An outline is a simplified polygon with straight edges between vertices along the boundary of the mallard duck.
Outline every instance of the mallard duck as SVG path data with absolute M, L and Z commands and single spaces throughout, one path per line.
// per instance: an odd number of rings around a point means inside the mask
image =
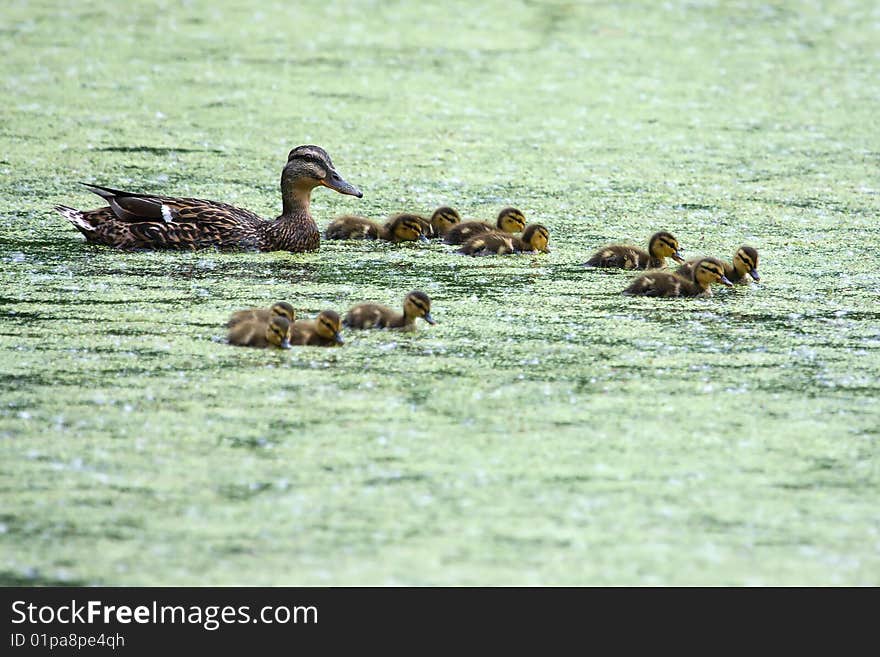
M 547 228 L 540 224 L 529 224 L 519 238 L 515 236 L 495 230 L 488 232 L 479 233 L 469 239 L 458 252 L 471 256 L 494 255 L 503 255 L 519 253 L 533 253 L 537 252 L 548 253 L 549 232 Z
M 399 313 L 386 306 L 373 303 L 358 304 L 350 309 L 343 320 L 343 326 L 355 329 L 388 328 L 393 329 L 414 330 L 416 318 L 422 317 L 429 324 L 437 324 L 430 313 L 431 307 L 431 301 L 427 294 L 420 291 L 412 291 L 405 297 L 403 305 L 403 314 Z
M 232 328 L 237 324 L 244 321 L 254 320 L 268 323 L 273 316 L 282 316 L 290 322 L 296 321 L 296 312 L 292 305 L 287 302 L 277 302 L 268 308 L 251 308 L 235 312 L 228 321 L 227 327 Z
M 333 310 L 324 310 L 313 320 L 299 320 L 293 323 L 291 330 L 290 342 L 294 345 L 313 346 L 326 346 L 343 345 L 344 341 L 340 334 L 340 316 Z
M 746 277 L 749 276 L 756 282 L 760 282 L 760 276 L 758 272 L 758 254 L 755 248 L 743 245 L 739 248 L 735 254 L 732 263 L 724 262 L 725 275 L 732 283 L 747 284 L 751 281 Z M 676 273 L 686 277 L 691 276 L 694 266 L 699 259 L 691 259 L 676 270 Z
M 434 238 L 443 237 L 447 234 L 450 229 L 461 222 L 460 214 L 454 209 L 447 206 L 436 208 L 429 221 L 430 230 L 427 235 Z
M 309 212 L 310 194 L 316 186 L 325 186 L 338 192 L 362 198 L 362 193 L 343 179 L 335 169 L 328 154 L 320 147 L 309 145 L 291 149 L 281 177 L 282 214 L 272 221 L 265 221 L 252 212 L 223 203 L 191 198 L 178 198 L 126 192 L 89 184 L 84 186 L 106 200 L 110 206 L 88 211 L 81 211 L 65 206 L 55 206 L 56 210 L 71 222 L 90 242 L 127 250 L 224 248 L 268 251 L 281 250 L 300 252 L 317 250 L 320 243 L 319 231 Z
M 522 212 L 516 208 L 508 207 L 500 211 L 494 226 L 486 222 L 476 221 L 470 221 L 459 223 L 448 230 L 444 237 L 445 243 L 455 245 L 463 244 L 476 234 L 496 230 L 510 234 L 522 232 L 526 224 L 526 219 Z
M 584 266 L 589 267 L 621 268 L 626 269 L 652 269 L 664 267 L 666 258 L 670 257 L 677 262 L 682 263 L 684 259 L 681 254 L 682 250 L 677 239 L 671 234 L 664 230 L 653 235 L 650 239 L 647 251 L 628 245 L 614 245 L 608 246 L 594 253 Z
M 229 344 L 262 348 L 274 346 L 284 349 L 290 348 L 291 323 L 284 317 L 275 315 L 268 321 L 264 321 L 254 318 L 246 319 L 237 323 L 230 328 L 227 339 Z
M 412 241 L 427 241 L 426 233 L 430 228 L 428 221 L 419 215 L 411 214 L 399 214 L 390 218 L 385 224 L 381 225 L 374 221 L 360 216 L 348 215 L 336 219 L 328 225 L 324 235 L 328 239 L 340 240 L 363 239 L 380 239 L 393 242 Z
M 704 258 L 695 263 L 692 277 L 685 277 L 669 271 L 654 271 L 644 274 L 637 278 L 624 290 L 622 294 L 630 295 L 660 297 L 679 297 L 712 296 L 710 285 L 719 282 L 726 286 L 733 286 L 724 273 L 724 262 L 713 258 Z

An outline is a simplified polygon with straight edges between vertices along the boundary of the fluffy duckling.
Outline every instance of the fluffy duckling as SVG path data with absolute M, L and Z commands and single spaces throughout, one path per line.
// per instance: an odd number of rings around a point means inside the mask
M 329 224 L 325 230 L 325 238 L 329 240 L 341 240 L 364 239 L 374 240 L 379 238 L 382 228 L 380 224 L 367 218 L 355 215 L 345 215 L 335 219 Z
M 760 276 L 758 272 L 758 254 L 755 248 L 743 245 L 738 250 L 735 254 L 732 263 L 724 262 L 725 275 L 733 284 L 749 284 L 750 282 L 747 276 L 749 276 L 756 282 L 760 282 Z M 694 259 L 688 261 L 677 269 L 676 273 L 683 276 L 688 277 L 692 276 L 693 268 L 698 259 Z
M 240 346 L 247 346 L 259 348 L 265 348 L 273 346 L 283 349 L 290 349 L 290 342 L 291 324 L 287 318 L 275 314 L 268 322 L 253 318 L 244 319 L 230 328 L 227 339 L 229 344 Z
M 436 208 L 429 221 L 429 229 L 426 233 L 428 236 L 434 238 L 439 237 L 443 237 L 455 226 L 461 222 L 461 218 L 458 212 L 454 209 L 447 206 Z
M 685 261 L 681 254 L 682 250 L 677 239 L 670 232 L 662 231 L 654 234 L 650 239 L 648 251 L 626 245 L 612 245 L 595 252 L 583 266 L 590 267 L 618 268 L 629 269 L 652 269 L 664 267 L 666 258 L 670 257 L 681 264 Z
M 343 326 L 355 329 L 387 328 L 411 331 L 415 329 L 415 320 L 421 316 L 428 323 L 432 325 L 437 323 L 430 314 L 431 306 L 431 301 L 427 294 L 420 291 L 412 291 L 404 299 L 402 315 L 386 306 L 373 303 L 365 303 L 357 305 L 350 309 L 343 320 Z
M 298 320 L 292 324 L 290 334 L 290 343 L 294 345 L 315 346 L 326 346 L 343 345 L 344 341 L 340 334 L 341 324 L 339 315 L 334 310 L 324 310 L 313 320 Z
M 466 242 L 475 235 L 486 232 L 495 231 L 512 234 L 521 232 L 526 224 L 526 219 L 522 212 L 515 208 L 509 207 L 503 209 L 498 215 L 495 227 L 486 222 L 470 221 L 459 223 L 451 228 L 444 236 L 444 241 L 448 244 L 458 245 Z
M 291 323 L 296 320 L 296 312 L 292 305 L 287 302 L 277 302 L 268 308 L 251 308 L 235 312 L 230 318 L 227 323 L 227 327 L 231 328 L 244 321 L 253 320 L 268 323 L 273 316 L 278 316 L 283 317 Z
M 480 233 L 470 238 L 458 252 L 467 255 L 475 256 L 482 255 L 504 255 L 518 253 L 548 253 L 549 232 L 547 228 L 540 224 L 528 224 L 520 238 L 496 230 Z
M 695 263 L 692 276 L 688 278 L 672 272 L 664 271 L 655 271 L 645 274 L 635 279 L 622 293 L 626 295 L 661 297 L 682 297 L 713 296 L 709 285 L 719 282 L 726 286 L 732 286 L 731 281 L 724 275 L 724 262 L 713 258 L 704 258 Z
M 425 219 L 418 215 L 405 213 L 396 215 L 390 218 L 382 228 L 380 238 L 395 243 L 406 241 L 427 241 L 426 233 L 427 227 L 427 223 Z
M 427 241 L 426 233 L 430 230 L 430 225 L 427 220 L 416 214 L 400 214 L 392 217 L 383 225 L 366 218 L 352 215 L 347 215 L 336 219 L 325 229 L 325 238 L 333 240 L 366 239 L 380 239 L 392 242 L 415 241 Z

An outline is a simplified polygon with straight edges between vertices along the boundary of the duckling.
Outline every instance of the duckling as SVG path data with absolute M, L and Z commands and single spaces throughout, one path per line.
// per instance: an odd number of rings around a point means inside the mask
M 526 219 L 522 212 L 516 208 L 508 207 L 500 211 L 494 226 L 486 222 L 470 221 L 459 223 L 451 228 L 444 237 L 445 243 L 456 245 L 463 244 L 475 235 L 485 232 L 499 230 L 504 233 L 520 233 L 526 225 Z
M 540 224 L 528 224 L 520 238 L 494 230 L 477 234 L 469 239 L 458 252 L 467 255 L 475 256 L 482 255 L 504 255 L 516 253 L 539 252 L 548 253 L 549 232 L 547 228 Z
M 240 346 L 247 346 L 261 348 L 273 346 L 285 349 L 290 348 L 290 342 L 291 324 L 287 318 L 275 314 L 268 322 L 253 318 L 244 319 L 230 328 L 227 339 L 229 344 Z
M 445 236 L 450 229 L 461 222 L 461 218 L 458 212 L 454 209 L 447 206 L 436 208 L 429 221 L 429 231 L 425 233 L 430 237 L 436 238 Z
M 724 262 L 725 275 L 732 283 L 749 284 L 750 282 L 746 276 L 750 276 L 755 282 L 760 282 L 760 276 L 758 272 L 758 254 L 755 248 L 743 245 L 738 250 L 735 254 L 732 263 Z M 692 259 L 679 267 L 675 273 L 687 277 L 692 276 L 693 266 L 699 259 Z
M 709 285 L 719 282 L 728 287 L 732 286 L 731 281 L 724 275 L 724 262 L 713 258 L 703 258 L 694 265 L 693 274 L 690 278 L 669 271 L 655 271 L 644 274 L 637 278 L 623 291 L 624 295 L 662 297 L 682 297 L 713 296 Z
M 374 240 L 378 239 L 382 230 L 382 226 L 376 222 L 364 217 L 353 215 L 345 215 L 335 219 L 329 224 L 325 230 L 325 238 L 329 240 L 341 240 L 364 239 Z
M 431 315 L 431 301 L 427 294 L 420 291 L 412 291 L 405 297 L 403 305 L 403 313 L 399 314 L 387 306 L 373 303 L 367 303 L 359 304 L 350 309 L 343 320 L 343 326 L 355 329 L 388 328 L 410 331 L 415 330 L 415 322 L 418 317 L 422 317 L 428 323 L 432 325 L 437 324 Z
M 343 345 L 344 341 L 340 334 L 340 316 L 333 310 L 324 310 L 313 320 L 298 320 L 292 324 L 290 334 L 290 343 L 295 345 L 316 346 L 328 346 Z
M 625 245 L 612 245 L 595 252 L 583 266 L 590 267 L 621 268 L 626 269 L 652 269 L 664 267 L 666 258 L 670 257 L 677 262 L 683 263 L 684 259 L 681 255 L 682 250 L 677 239 L 671 234 L 665 231 L 656 233 L 650 238 L 648 251 Z
M 227 322 L 227 327 L 231 328 L 241 322 L 249 320 L 254 320 L 262 322 L 269 322 L 272 316 L 280 316 L 285 318 L 291 323 L 295 321 L 296 317 L 296 312 L 292 305 L 287 302 L 277 302 L 268 308 L 252 308 L 235 312 Z
M 420 241 L 427 242 L 426 232 L 428 229 L 428 223 L 424 218 L 418 215 L 403 213 L 391 217 L 381 229 L 380 237 L 381 239 L 397 243 L 405 241 Z

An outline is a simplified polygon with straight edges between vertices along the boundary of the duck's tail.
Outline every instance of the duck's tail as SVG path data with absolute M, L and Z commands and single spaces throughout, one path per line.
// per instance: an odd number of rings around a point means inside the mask
M 86 213 L 64 205 L 58 205 L 53 208 L 70 222 L 82 233 L 88 238 L 94 237 L 96 226 L 87 220 Z

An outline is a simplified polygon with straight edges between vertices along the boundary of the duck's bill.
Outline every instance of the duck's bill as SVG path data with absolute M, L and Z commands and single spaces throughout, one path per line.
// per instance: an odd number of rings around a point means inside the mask
M 344 345 L 344 340 L 340 334 L 336 333 L 334 337 L 336 343 L 340 345 Z
M 681 251 L 676 251 L 676 252 L 672 254 L 671 258 L 676 262 L 681 264 L 685 262 L 685 258 L 682 256 Z
M 342 194 L 351 195 L 361 199 L 363 196 L 362 192 L 356 187 L 344 180 L 339 174 L 332 170 L 325 179 L 321 181 L 321 184 Z
M 427 236 L 423 234 L 422 233 L 419 237 L 419 241 L 425 243 L 429 243 L 429 240 Z
M 733 284 L 726 276 L 722 276 L 719 280 L 722 284 L 728 287 L 732 287 L 734 285 Z
M 758 269 L 752 269 L 749 273 L 751 277 L 752 277 L 754 281 L 759 282 L 760 280 L 760 276 L 757 270 Z
M 428 323 L 432 325 L 434 325 L 437 323 L 430 313 L 426 313 L 424 316 L 424 320 Z
M 288 339 L 284 339 L 286 340 L 283 340 L 280 346 L 281 349 L 290 349 L 291 345 Z

